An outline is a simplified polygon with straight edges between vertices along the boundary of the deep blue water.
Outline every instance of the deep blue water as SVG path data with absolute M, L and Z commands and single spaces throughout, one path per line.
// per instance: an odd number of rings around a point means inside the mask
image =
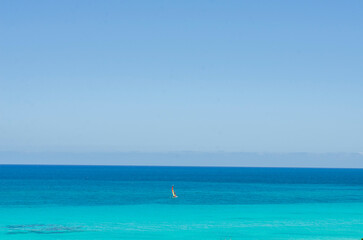
M 363 196 L 363 169 L 312 169 L 290 168 L 226 168 L 204 167 L 143 167 L 121 166 L 25 166 L 3 165 L 0 169 L 0 205 L 114 205 L 137 204 L 227 204 L 250 204 L 321 203 L 333 203 L 362 202 Z M 170 187 L 174 185 L 179 198 L 175 201 L 170 200 Z
M 14 165 L 0 165 L 0 179 L 43 180 L 83 180 L 126 181 L 173 181 L 196 182 L 212 182 L 221 183 L 225 182 L 244 183 L 292 184 L 334 184 L 363 185 L 363 169 L 330 169 L 308 168 L 254 168 L 232 167 L 169 167 L 125 166 L 78 166 Z

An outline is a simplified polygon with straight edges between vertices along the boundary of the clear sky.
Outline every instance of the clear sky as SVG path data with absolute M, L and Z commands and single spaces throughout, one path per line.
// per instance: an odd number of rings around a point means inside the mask
M 363 152 L 363 1 L 142 1 L 33 1 L 1 0 L 0 5 L 0 150 L 71 151 L 178 151 L 182 150 L 201 151 L 294 152 Z

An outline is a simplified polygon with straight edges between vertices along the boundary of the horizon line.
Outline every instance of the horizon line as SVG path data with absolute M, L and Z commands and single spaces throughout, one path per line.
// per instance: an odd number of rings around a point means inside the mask
M 1 164 L 0 162 L 0 167 L 3 166 L 65 166 L 74 167 L 72 166 L 85 167 L 173 167 L 177 168 L 181 167 L 194 168 L 271 168 L 275 169 L 279 168 L 288 169 L 354 169 L 363 170 L 363 167 L 359 167 L 355 168 L 351 167 L 297 167 L 291 167 L 277 166 L 279 167 L 269 166 L 264 167 L 262 166 L 204 166 L 200 165 L 196 166 L 188 165 L 126 165 L 128 164 L 120 165 L 112 164 L 108 165 L 98 164 Z

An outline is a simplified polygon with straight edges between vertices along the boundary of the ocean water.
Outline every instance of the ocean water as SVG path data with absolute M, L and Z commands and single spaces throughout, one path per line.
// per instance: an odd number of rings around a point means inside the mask
M 214 239 L 218 240 L 247 239 L 363 239 L 363 169 L 304 169 L 282 168 L 218 168 L 196 167 L 128 167 L 94 166 L 19 166 L 1 165 L 0 170 L 0 239 L 28 240 L 53 239 L 65 240 L 122 239 Z M 173 184 L 179 197 L 175 199 L 171 198 L 171 188 Z

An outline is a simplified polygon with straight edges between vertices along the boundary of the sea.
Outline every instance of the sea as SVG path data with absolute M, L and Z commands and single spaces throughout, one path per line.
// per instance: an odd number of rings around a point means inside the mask
M 165 240 L 175 239 L 192 240 L 209 239 L 213 240 L 264 239 L 272 240 L 283 239 L 322 239 L 326 240 L 343 239 L 363 239 L 363 169 L 265 168 L 193 167 L 151 167 L 129 166 L 58 166 L 24 165 L 0 165 L 0 240 L 101 240 L 116 239 Z M 172 198 L 171 189 L 173 185 L 178 198 Z

